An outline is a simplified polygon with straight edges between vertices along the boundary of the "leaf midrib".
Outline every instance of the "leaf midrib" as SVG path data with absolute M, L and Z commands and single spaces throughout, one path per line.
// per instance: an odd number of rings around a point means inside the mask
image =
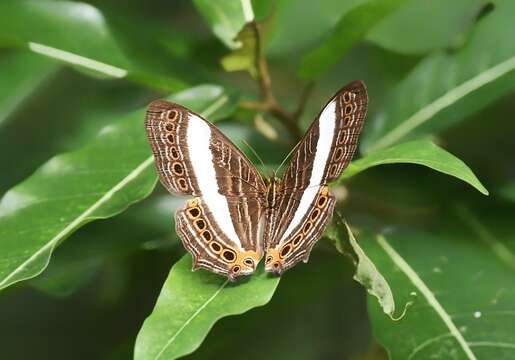
M 225 287 L 228 284 L 229 280 L 228 278 L 207 300 L 203 303 L 199 307 L 181 326 L 176 332 L 167 342 L 159 352 L 153 360 L 158 360 L 175 340 L 189 324 L 193 319 L 197 317 L 199 313 L 209 305 L 219 294 Z
M 52 251 L 58 242 L 68 235 L 90 215 L 112 197 L 117 192 L 122 189 L 144 171 L 149 165 L 153 163 L 153 156 L 151 155 L 141 163 L 119 182 L 72 221 L 48 242 L 17 267 L 0 282 L 0 290 L 23 279 L 19 279 L 9 283 L 11 279 L 24 270 L 27 266 L 41 255 L 47 251 Z M 228 95 L 223 95 L 214 101 L 203 110 L 201 114 L 206 117 L 213 113 L 228 101 Z M 28 278 L 39 275 L 45 269 L 49 261 L 48 257 L 45 265 L 37 272 Z
M 514 56 L 490 68 L 463 82 L 459 85 L 453 88 L 432 102 L 425 106 L 378 139 L 374 144 L 367 149 L 367 152 L 383 148 L 395 143 L 410 132 L 430 119 L 439 112 L 457 102 L 462 98 L 483 86 L 497 79 L 515 69 L 515 56 Z
M 423 295 L 428 303 L 435 311 L 449 330 L 450 333 L 456 340 L 469 360 L 477 360 L 475 355 L 459 330 L 453 321 L 451 317 L 446 311 L 429 288 L 411 267 L 393 247 L 391 246 L 383 235 L 378 235 L 376 240 L 381 247 L 395 264 L 405 275 L 410 281 Z

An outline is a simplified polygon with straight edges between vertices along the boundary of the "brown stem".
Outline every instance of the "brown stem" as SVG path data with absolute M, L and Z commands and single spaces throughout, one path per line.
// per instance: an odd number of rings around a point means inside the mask
M 285 110 L 277 100 L 274 95 L 272 87 L 272 83 L 267 60 L 263 53 L 259 24 L 254 22 L 249 25 L 252 27 L 256 41 L 256 51 L 255 64 L 257 71 L 257 78 L 260 88 L 262 101 L 258 102 L 248 101 L 241 101 L 240 106 L 247 109 L 258 111 L 268 112 L 284 125 L 296 139 L 300 138 L 302 134 L 298 125 L 298 120 L 302 114 L 310 92 L 313 86 L 313 83 L 308 84 L 301 95 L 299 103 L 295 112 L 291 113 Z

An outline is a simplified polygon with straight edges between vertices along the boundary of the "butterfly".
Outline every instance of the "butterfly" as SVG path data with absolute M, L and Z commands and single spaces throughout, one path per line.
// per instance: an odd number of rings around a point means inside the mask
M 350 162 L 354 154 L 367 110 L 368 97 L 365 85 L 360 81 L 354 81 L 344 87 L 333 96 L 323 108 L 304 136 L 292 151 L 289 164 L 280 179 L 275 174 L 270 178 L 264 179 L 246 156 L 220 131 L 201 116 L 180 105 L 162 100 L 153 101 L 146 112 L 145 125 L 161 183 L 172 194 L 192 196 L 176 213 L 176 230 L 184 246 L 193 256 L 193 270 L 203 268 L 234 280 L 241 276 L 252 274 L 264 255 L 265 271 L 280 275 L 300 261 L 308 262 L 311 250 L 324 231 L 333 214 L 335 199 L 328 187 L 329 183 L 337 179 Z

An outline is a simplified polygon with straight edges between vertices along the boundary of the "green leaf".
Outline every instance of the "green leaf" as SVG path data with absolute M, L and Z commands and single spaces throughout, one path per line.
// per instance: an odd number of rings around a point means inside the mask
M 426 58 L 401 82 L 383 111 L 373 122 L 369 122 L 369 131 L 365 132 L 362 145 L 366 152 L 392 145 L 408 137 L 418 137 L 436 132 L 452 125 L 511 91 L 515 86 L 515 43 L 511 39 L 515 17 L 515 2 L 508 0 L 497 0 L 495 9 L 481 20 L 475 28 L 466 46 L 454 55 L 446 53 L 437 53 Z
M 270 42 L 267 46 L 267 54 L 274 57 L 283 56 L 291 61 L 293 53 L 299 52 L 311 47 L 315 47 L 327 36 L 342 17 L 353 8 L 369 0 L 349 0 L 345 1 L 335 0 L 323 0 L 317 1 L 316 6 L 313 6 L 313 2 L 308 0 L 284 0 L 276 2 L 276 6 L 273 11 L 273 21 L 267 25 L 265 33 L 270 33 Z
M 190 255 L 185 255 L 179 262 L 174 265 L 162 289 L 153 312 L 145 321 L 136 340 L 135 355 L 135 360 L 154 359 L 174 359 L 192 352 L 198 348 L 216 321 L 226 316 L 240 314 L 269 302 L 279 282 L 279 278 L 269 276 L 262 270 L 245 280 L 235 283 L 230 283 L 228 279 L 204 270 L 191 272 L 192 263 Z
M 374 298 L 369 298 L 368 304 L 374 335 L 387 350 L 391 359 L 429 359 L 437 355 L 443 359 L 509 359 L 513 357 L 515 346 L 513 339 L 515 324 L 511 319 L 514 314 L 515 294 L 511 291 L 513 282 L 513 270 L 507 267 L 485 243 L 455 226 L 450 230 L 433 225 L 430 234 L 420 231 L 390 232 L 361 242 L 362 247 L 391 285 L 397 301 L 408 301 L 412 292 L 417 294 L 414 304 L 400 322 L 392 323 L 383 313 Z
M 149 70 L 143 71 L 132 64 L 131 59 L 122 50 L 108 26 L 105 17 L 97 8 L 85 3 L 65 1 L 35 0 L 8 0 L 0 2 L 0 45 L 9 46 L 27 47 L 35 53 L 58 60 L 75 67 L 99 75 L 110 78 L 126 78 L 156 86 L 168 91 L 174 91 L 184 88 L 184 84 L 175 78 L 154 74 Z
M 0 72 L 2 74 L 2 81 L 0 85 L 0 125 L 13 113 L 24 100 L 28 97 L 47 79 L 56 71 L 57 67 L 55 63 L 49 60 L 37 56 L 26 51 L 18 51 L 1 58 L 0 61 Z
M 339 179 L 349 178 L 371 167 L 385 164 L 408 163 L 422 165 L 443 173 L 450 175 L 467 182 L 483 194 L 488 195 L 488 191 L 481 183 L 467 165 L 458 158 L 428 140 L 416 140 L 369 153 L 363 158 L 352 162 Z
M 243 45 L 239 48 L 234 50 L 229 54 L 225 56 L 221 59 L 221 63 L 224 69 L 229 72 L 247 70 L 252 76 L 256 76 L 257 72 L 256 65 L 257 47 L 255 30 L 251 23 L 243 28 L 241 32 L 238 35 L 237 40 Z
M 418 0 L 412 0 L 384 19 L 367 34 L 366 39 L 389 50 L 406 54 L 422 54 L 440 48 L 461 45 L 464 40 L 463 32 L 472 26 L 475 18 L 486 1 L 480 0 L 457 0 L 450 2 L 446 0 L 434 0 L 430 1 Z
M 377 269 L 374 264 L 361 248 L 357 242 L 348 224 L 345 224 L 348 234 L 350 243 L 358 259 L 356 271 L 354 278 L 355 280 L 364 286 L 369 294 L 377 298 L 378 302 L 385 313 L 393 320 L 395 309 L 395 303 L 392 291 L 387 281 Z
M 236 39 L 238 34 L 243 28 L 245 24 L 254 20 L 254 15 L 251 2 L 250 0 L 219 0 L 215 1 L 205 0 L 193 0 L 197 9 L 210 26 L 214 34 L 230 49 L 236 49 L 242 46 L 242 42 Z
M 348 237 L 350 246 L 355 255 L 353 261 L 356 267 L 356 271 L 353 278 L 364 287 L 370 295 L 376 297 L 385 314 L 394 320 L 395 307 L 395 303 L 392 291 L 387 281 L 377 269 L 375 265 L 362 249 L 355 238 L 351 229 L 348 224 L 341 219 L 337 219 L 342 221 L 337 221 L 329 227 L 325 234 L 334 244 L 338 252 L 344 255 L 348 255 L 343 242 L 343 238 Z M 346 234 L 342 234 L 345 229 Z
M 515 182 L 510 182 L 512 183 L 509 183 L 500 188 L 498 192 L 503 198 L 509 201 L 515 202 Z
M 407 0 L 371 0 L 347 12 L 338 22 L 329 37 L 317 48 L 309 52 L 303 57 L 299 70 L 300 77 L 309 78 L 315 78 L 326 72 L 330 67 L 338 62 L 345 54 L 349 50 L 359 41 L 365 36 L 368 30 L 394 10 L 404 3 Z
M 52 296 L 59 297 L 69 296 L 82 288 L 105 266 L 124 259 L 138 251 L 178 245 L 178 239 L 174 230 L 174 224 L 170 222 L 171 215 L 179 205 L 183 203 L 184 199 L 164 195 L 160 197 L 152 197 L 131 207 L 122 214 L 111 219 L 107 222 L 101 221 L 90 224 L 71 235 L 70 239 L 57 248 L 46 270 L 40 275 L 30 280 L 29 285 Z
M 78 228 L 86 223 L 95 219 L 110 217 L 125 210 L 129 205 L 146 197 L 153 189 L 157 179 L 153 165 L 153 160 L 143 127 L 144 108 L 129 115 L 125 118 L 102 129 L 97 137 L 87 146 L 77 151 L 57 156 L 47 162 L 29 178 L 6 193 L 0 202 L 0 290 L 14 283 L 36 276 L 45 269 L 55 247 Z M 194 88 L 176 95 L 171 99 L 202 113 L 213 120 L 219 118 L 220 114 L 227 114 L 235 108 L 237 100 L 219 87 L 206 85 Z

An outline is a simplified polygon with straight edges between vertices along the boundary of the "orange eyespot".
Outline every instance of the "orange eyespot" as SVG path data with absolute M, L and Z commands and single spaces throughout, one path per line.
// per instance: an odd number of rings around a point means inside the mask
M 251 258 L 247 258 L 242 262 L 246 265 L 252 267 L 254 266 L 254 263 L 252 259 Z
M 343 149 L 340 147 L 338 147 L 335 152 L 333 156 L 333 161 L 340 161 L 343 156 Z
M 240 267 L 237 265 L 236 265 L 232 267 L 231 271 L 234 273 L 238 273 L 240 271 Z
M 170 110 L 167 115 L 167 119 L 171 121 L 177 120 L 175 119 L 178 117 L 178 113 L 177 110 Z
M 199 208 L 198 207 L 194 207 L 187 210 L 188 214 L 191 219 L 195 219 L 195 218 L 199 217 L 199 216 L 201 212 Z
M 209 230 L 206 230 L 202 232 L 201 235 L 206 241 L 208 241 L 212 240 L 212 236 Z
M 236 254 L 234 251 L 226 249 L 226 250 L 223 251 L 222 256 L 227 262 L 234 262 L 236 259 Z
M 273 257 L 272 256 L 268 256 L 266 259 L 265 264 L 268 264 L 272 261 Z
M 178 183 L 180 190 L 185 191 L 187 191 L 189 189 L 185 179 L 181 178 L 179 180 L 178 178 Z
M 168 134 L 166 137 L 167 141 L 171 144 L 174 144 L 175 142 L 175 138 L 173 134 Z
M 319 208 L 323 208 L 325 205 L 327 201 L 327 197 L 322 195 L 318 200 L 317 205 Z
M 283 258 L 288 255 L 291 251 L 292 250 L 292 246 L 290 244 L 286 244 L 282 249 L 280 253 L 281 258 Z
M 311 221 L 308 221 L 304 226 L 303 231 L 304 235 L 306 235 L 312 227 L 312 225 L 313 225 Z
M 338 169 L 338 165 L 336 164 L 332 164 L 329 170 L 330 177 L 331 176 L 333 177 L 336 176 Z
M 218 243 L 214 241 L 209 244 L 209 245 L 211 249 L 212 250 L 216 253 L 219 253 L 222 249 L 221 245 Z
M 179 152 L 178 152 L 176 147 L 172 146 L 171 148 L 170 146 L 170 152 L 172 159 L 177 160 L 181 157 L 180 156 Z
M 297 246 L 301 240 L 302 240 L 303 236 L 300 232 L 292 241 L 292 245 L 295 246 Z
M 204 230 L 206 227 L 206 222 L 202 219 L 198 219 L 194 221 L 194 225 L 197 229 L 199 231 Z
M 177 162 L 176 162 L 172 164 L 172 171 L 173 171 L 175 175 L 182 176 L 184 173 L 184 169 L 181 163 Z
M 337 143 L 340 145 L 344 143 L 347 136 L 347 130 L 341 130 L 339 133 Z
M 310 219 L 314 221 L 319 216 L 320 212 L 320 210 L 315 208 L 311 214 Z
M 165 129 L 170 132 L 173 131 L 174 131 L 175 127 L 173 123 L 171 122 L 167 122 L 165 126 Z

